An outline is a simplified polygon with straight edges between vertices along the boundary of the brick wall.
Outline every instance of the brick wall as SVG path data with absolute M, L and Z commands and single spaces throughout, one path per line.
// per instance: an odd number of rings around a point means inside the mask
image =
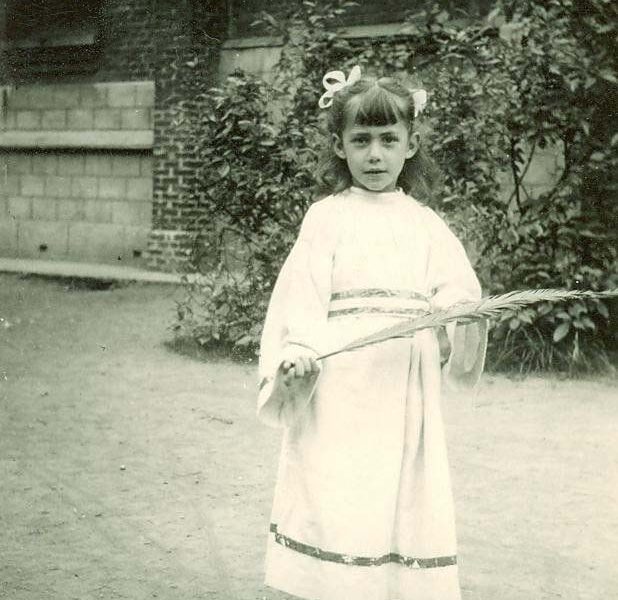
M 196 211 L 188 196 L 189 184 L 195 169 L 192 152 L 186 145 L 187 127 L 178 127 L 178 118 L 189 121 L 196 116 L 190 100 L 212 86 L 216 78 L 219 48 L 225 33 L 226 2 L 222 0 L 157 0 L 105 0 L 102 13 L 103 17 L 101 66 L 95 76 L 96 80 L 147 78 L 154 80 L 156 101 L 153 113 L 154 133 L 153 160 L 153 200 L 152 225 L 146 256 L 148 265 L 158 269 L 173 270 L 182 268 L 188 254 L 192 235 L 191 227 Z M 195 68 L 188 65 L 197 63 L 199 67 Z
M 166 2 L 147 0 L 103 0 L 102 4 L 99 40 L 102 50 L 97 71 L 93 76 L 94 81 L 104 81 L 154 80 L 157 69 L 157 48 L 160 38 L 157 28 L 156 15 L 160 5 Z
M 7 60 L 7 3 L 6 1 L 0 0 L 0 86 L 8 82 L 9 74 L 9 66 Z
M 188 193 L 196 166 L 193 152 L 186 142 L 192 120 L 198 116 L 198 107 L 192 100 L 214 84 L 217 74 L 219 49 L 222 38 L 224 2 L 202 2 L 162 0 L 159 4 L 152 24 L 158 36 L 157 43 L 156 107 L 154 116 L 155 138 L 153 153 L 153 226 L 147 256 L 151 267 L 162 269 L 180 269 L 188 256 L 196 210 Z
M 81 73 L 71 70 L 50 75 L 11 72 L 10 68 L 0 68 L 0 84 L 29 83 L 16 89 L 0 135 L 6 142 L 0 158 L 0 167 L 6 178 L 5 193 L 0 186 L 0 226 L 2 230 L 2 254 L 41 255 L 38 247 L 47 247 L 46 256 L 65 256 L 98 260 L 129 259 L 135 249 L 139 253 L 146 245 L 146 232 L 151 227 L 149 264 L 158 268 L 174 269 L 186 258 L 192 210 L 185 191 L 193 172 L 191 152 L 185 147 L 186 134 L 176 126 L 180 105 L 212 84 L 217 62 L 217 48 L 221 41 L 225 3 L 221 0 L 103 0 L 97 38 L 98 62 L 96 73 Z M 143 134 L 146 120 L 155 143 L 152 155 L 138 150 L 124 155 L 124 163 L 132 174 L 121 175 L 113 170 L 121 163 L 106 162 L 110 151 L 118 153 L 123 146 Z M 156 103 L 147 107 L 122 105 L 123 85 L 116 82 L 154 81 Z M 62 106 L 32 102 L 27 96 L 32 90 L 41 89 L 59 101 L 63 93 L 57 83 L 93 84 L 78 97 L 68 94 Z M 61 157 L 70 153 L 82 156 L 84 169 L 95 161 L 101 167 L 95 183 L 85 184 L 90 173 L 66 173 L 68 162 Z M 62 197 L 49 195 L 46 181 L 29 187 L 38 177 L 71 178 L 71 193 Z M 41 173 L 25 158 L 34 152 L 34 147 L 44 151 L 50 165 L 55 162 L 56 173 Z M 91 244 L 100 250 L 87 252 L 75 241 L 84 224 L 90 225 L 89 235 L 108 241 Z M 64 139 L 72 148 L 58 152 L 49 146 L 49 129 L 64 132 Z M 136 179 L 150 178 L 150 197 L 146 200 L 132 197 Z M 24 235 L 31 230 L 42 233 L 33 242 Z M 125 192 L 123 199 L 105 196 L 119 191 L 117 185 Z M 89 92 L 96 106 L 82 106 Z M 22 147 L 12 149 L 11 142 L 21 136 Z M 184 63 L 200 60 L 199 69 L 192 69 Z M 105 89 L 106 98 L 103 104 L 95 91 Z M 24 138 L 30 138 L 30 147 L 23 148 Z M 132 128 L 132 136 L 117 135 Z M 148 201 L 153 210 L 148 214 L 144 207 Z
M 5 106 L 0 121 L 0 234 L 0 254 L 4 256 L 82 260 L 132 262 L 145 251 L 152 221 L 152 129 L 154 97 L 154 84 L 145 81 L 107 84 L 32 85 L 4 89 Z

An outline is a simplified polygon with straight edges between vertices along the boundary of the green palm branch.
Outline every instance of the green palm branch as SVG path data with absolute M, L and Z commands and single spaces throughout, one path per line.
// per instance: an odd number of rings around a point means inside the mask
M 598 299 L 618 297 L 618 289 L 597 292 L 589 291 L 546 289 L 515 291 L 500 295 L 489 296 L 474 302 L 464 302 L 456 304 L 449 308 L 425 314 L 417 318 L 411 319 L 383 329 L 373 334 L 356 339 L 341 348 L 318 357 L 319 360 L 348 351 L 358 349 L 392 339 L 411 337 L 415 332 L 429 328 L 442 326 L 454 321 L 461 323 L 469 323 L 497 316 L 506 311 L 512 311 L 541 302 L 562 302 L 570 300 L 587 299 Z

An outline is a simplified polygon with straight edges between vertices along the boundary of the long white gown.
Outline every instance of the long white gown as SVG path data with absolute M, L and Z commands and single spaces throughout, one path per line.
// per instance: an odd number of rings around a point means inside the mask
M 480 297 L 480 286 L 463 248 L 446 224 L 432 211 L 401 191 L 379 193 L 352 188 L 311 205 L 298 238 L 282 269 L 274 289 L 264 327 L 260 361 L 261 388 L 258 401 L 258 418 L 284 431 L 266 558 L 266 584 L 294 595 L 311 600 L 456 600 L 460 598 L 452 496 L 440 404 L 441 381 L 445 378 L 458 387 L 475 385 L 483 368 L 487 333 L 484 323 L 448 327 L 452 354 L 442 368 L 435 330 L 424 330 L 411 339 L 393 340 L 325 359 L 319 377 L 285 386 L 278 368 L 284 357 L 302 351 L 328 352 L 355 338 L 430 310 L 429 298 L 439 307 Z

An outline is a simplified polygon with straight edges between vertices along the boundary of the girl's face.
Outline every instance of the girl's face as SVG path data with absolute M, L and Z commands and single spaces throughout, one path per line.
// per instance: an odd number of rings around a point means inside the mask
M 338 157 L 346 160 L 354 186 L 377 192 L 395 191 L 398 178 L 403 168 L 405 161 L 413 156 L 417 151 L 419 143 L 419 133 L 410 134 L 406 125 L 400 121 L 394 124 L 383 126 L 368 126 L 352 123 L 348 123 L 340 136 L 334 135 L 334 150 Z

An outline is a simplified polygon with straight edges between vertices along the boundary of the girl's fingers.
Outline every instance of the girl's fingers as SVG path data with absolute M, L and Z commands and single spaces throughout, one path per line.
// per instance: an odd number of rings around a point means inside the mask
M 281 366 L 281 370 L 283 375 L 283 381 L 285 385 L 290 385 L 292 378 L 295 376 L 294 363 L 288 361 L 284 361 Z
M 313 375 L 319 372 L 319 367 L 316 360 L 313 356 L 308 356 L 310 357 L 306 357 L 305 370 L 305 374 L 309 376 L 309 375 Z
M 315 374 L 320 373 L 320 367 L 315 358 L 307 356 L 297 356 L 294 361 L 286 361 L 282 362 L 281 367 L 285 380 L 287 381 L 294 377 L 301 378 Z
M 303 357 L 298 356 L 300 357 L 297 357 L 294 363 L 295 375 L 300 378 L 304 377 L 306 370 L 306 359 Z

